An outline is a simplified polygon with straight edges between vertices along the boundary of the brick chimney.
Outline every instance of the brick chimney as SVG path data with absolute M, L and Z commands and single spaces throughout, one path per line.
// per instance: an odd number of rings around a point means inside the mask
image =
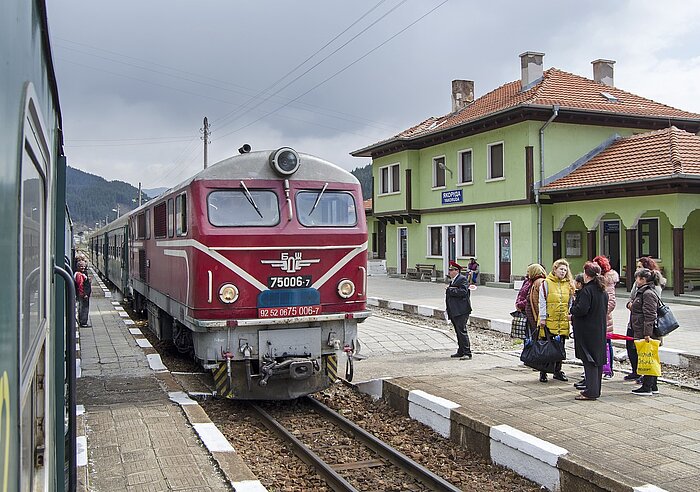
M 528 51 L 519 55 L 521 60 L 521 90 L 528 90 L 532 85 L 543 77 L 543 61 L 544 53 Z
M 452 112 L 458 111 L 472 103 L 474 100 L 474 81 L 466 80 L 452 80 L 452 94 L 451 98 L 452 102 Z
M 593 77 L 594 81 L 614 88 L 614 68 L 615 60 L 598 59 L 591 62 L 593 66 Z

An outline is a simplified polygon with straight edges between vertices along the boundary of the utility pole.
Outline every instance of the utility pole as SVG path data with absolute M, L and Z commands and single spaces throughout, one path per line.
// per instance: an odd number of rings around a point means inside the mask
M 207 117 L 204 117 L 203 122 L 203 128 L 199 130 L 202 134 L 202 137 L 200 137 L 204 143 L 204 169 L 206 169 L 208 164 L 208 143 L 210 143 L 209 137 L 210 133 L 210 129 Z
M 140 207 L 142 204 L 142 186 L 141 182 L 139 182 L 138 189 L 138 206 Z

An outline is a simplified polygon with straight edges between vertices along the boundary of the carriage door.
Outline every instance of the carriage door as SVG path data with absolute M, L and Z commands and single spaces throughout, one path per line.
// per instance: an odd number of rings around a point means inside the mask
M 498 236 L 498 281 L 509 283 L 511 274 L 511 246 L 510 223 L 502 223 L 497 224 Z
M 407 228 L 398 228 L 399 242 L 399 267 L 400 269 L 399 274 L 406 274 L 407 268 Z
M 608 258 L 612 267 L 615 271 L 620 272 L 620 220 L 609 220 L 602 222 L 603 233 L 602 234 L 602 254 Z
M 378 252 L 378 259 L 386 259 L 386 223 L 381 221 L 377 222 Z

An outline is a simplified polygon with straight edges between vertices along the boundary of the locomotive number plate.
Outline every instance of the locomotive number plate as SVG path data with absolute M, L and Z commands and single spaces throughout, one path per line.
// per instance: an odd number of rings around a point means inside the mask
M 268 277 L 268 288 L 272 289 L 293 288 L 303 288 L 310 287 L 312 283 L 312 279 L 311 275 L 299 275 L 297 276 L 272 276 Z
M 258 308 L 258 318 L 265 318 L 294 317 L 299 316 L 311 316 L 320 314 L 321 310 L 321 305 L 310 305 L 308 306 L 294 306 L 280 307 Z

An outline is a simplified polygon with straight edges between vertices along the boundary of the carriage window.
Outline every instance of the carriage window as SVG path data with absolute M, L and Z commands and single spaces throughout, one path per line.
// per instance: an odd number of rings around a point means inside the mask
M 165 238 L 167 233 L 167 216 L 166 203 L 164 202 L 159 204 L 154 207 L 154 234 L 155 238 Z
M 145 210 L 145 220 L 146 234 L 145 238 L 150 240 L 151 236 L 151 230 L 150 209 Z
M 301 191 L 296 196 L 296 205 L 299 222 L 303 225 L 312 227 L 343 226 L 349 227 L 357 225 L 357 215 L 354 197 L 351 193 L 336 191 L 323 191 L 320 189 L 312 191 Z
M 273 226 L 279 223 L 279 212 L 278 197 L 274 192 L 266 190 L 254 190 L 250 189 L 248 194 L 243 190 L 223 190 L 210 193 L 207 200 L 208 217 L 211 224 L 215 226 Z
M 146 225 L 145 212 L 144 214 L 143 212 L 138 214 L 137 219 L 137 238 L 140 239 L 144 239 L 146 235 Z
M 22 163 L 21 214 L 22 231 L 21 246 L 22 263 L 21 322 L 21 341 L 22 357 L 25 361 L 29 357 L 31 348 L 39 333 L 46 316 L 45 311 L 45 256 L 46 240 L 44 231 L 45 227 L 45 180 L 38 168 L 39 164 L 30 148 L 25 148 Z
M 167 200 L 168 222 L 168 237 L 174 237 L 174 203 L 172 198 Z
M 186 195 L 183 193 L 176 198 L 176 231 L 178 236 L 185 236 L 187 233 L 187 206 Z

